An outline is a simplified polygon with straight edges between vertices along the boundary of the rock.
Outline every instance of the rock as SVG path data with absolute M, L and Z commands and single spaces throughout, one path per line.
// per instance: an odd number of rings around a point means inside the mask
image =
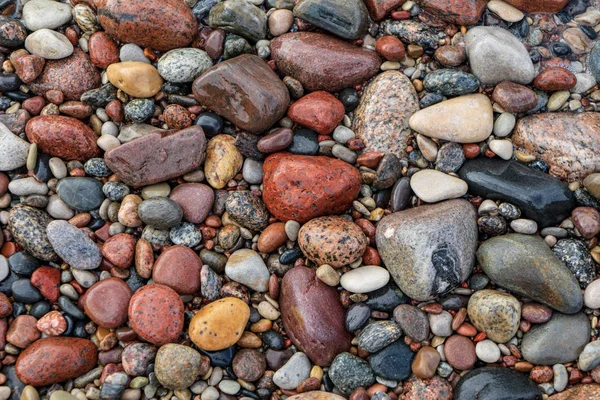
M 521 21 L 524 17 L 523 13 L 514 7 L 508 4 L 501 0 L 492 0 L 487 6 L 489 10 L 500 17 L 504 21 L 513 23 Z
M 383 218 L 378 224 L 376 236 L 378 250 L 385 265 L 402 291 L 412 298 L 421 301 L 430 300 L 455 288 L 469 276 L 474 263 L 474 254 L 477 244 L 476 210 L 465 200 L 452 200 L 433 205 L 429 205 L 397 212 Z
M 581 313 L 570 315 L 555 313 L 552 318 L 547 323 L 535 326 L 528 332 L 523 337 L 521 345 L 521 352 L 525 360 L 537 365 L 552 365 L 560 363 L 567 363 L 576 360 L 590 339 L 590 324 L 585 314 Z M 562 340 L 566 337 L 570 339 L 566 341 Z
M 212 61 L 205 51 L 194 48 L 173 49 L 166 53 L 158 60 L 157 65 L 158 72 L 166 81 L 176 83 L 192 82 L 194 79 L 202 74 L 213 65 Z
M 475 349 L 475 346 L 469 338 L 461 335 L 452 335 L 445 340 L 444 347 L 444 354 L 448 363 L 453 367 L 459 370 L 468 370 L 472 368 L 477 360 Z
M 581 235 L 585 239 L 591 239 L 599 233 L 600 233 L 600 213 L 592 207 L 578 207 L 573 210 L 571 218 L 577 230 Z
M 289 400 L 340 400 L 345 399 L 341 396 L 337 395 L 333 393 L 322 391 L 310 391 L 288 397 Z
M 49 223 L 47 227 L 47 236 L 55 251 L 63 260 L 74 268 L 86 270 L 98 268 L 102 260 L 102 254 L 96 245 L 85 232 L 63 220 L 57 220 Z
M 264 262 L 258 253 L 249 249 L 241 249 L 234 252 L 229 258 L 225 267 L 225 274 L 232 280 L 242 284 L 257 292 L 268 292 L 270 274 Z
M 392 20 L 385 20 L 380 25 L 380 32 L 386 35 L 396 36 L 404 42 L 409 43 L 426 48 L 434 48 L 438 46 L 438 38 L 436 33 L 425 24 L 419 21 L 411 20 L 402 20 L 398 21 Z
M 545 323 L 551 318 L 552 314 L 552 309 L 544 305 L 537 303 L 532 302 L 523 304 L 522 309 L 522 317 L 523 319 L 532 323 Z
M 23 349 L 27 347 L 40 338 L 41 334 L 36 325 L 37 321 L 36 318 L 30 315 L 20 315 L 12 321 L 6 334 L 6 341 L 16 347 Z
M 239 191 L 231 192 L 227 198 L 225 205 L 225 208 L 232 220 L 245 227 L 254 231 L 260 231 L 266 228 L 268 224 L 269 216 L 268 212 L 263 202 L 260 197 L 250 191 L 244 191 Z
M 71 21 L 72 17 L 72 8 L 69 4 L 48 0 L 33 0 L 28 2 L 23 7 L 22 14 L 22 21 L 27 28 L 31 31 L 35 31 L 46 28 L 49 29 L 55 29 Z
M 218 64 L 201 75 L 193 84 L 194 95 L 201 104 L 227 119 L 240 128 L 253 133 L 262 133 L 284 116 L 290 99 L 288 91 L 284 84 L 265 62 L 258 57 L 253 55 L 245 54 Z
M 164 197 L 155 197 L 143 201 L 138 208 L 138 213 L 139 217 L 145 224 L 153 226 L 159 229 L 168 229 L 180 223 L 183 216 L 183 211 L 179 204 L 170 198 Z
M 429 73 L 428 73 L 423 81 L 424 87 L 428 92 L 438 92 L 445 96 L 460 96 L 475 92 L 479 87 L 479 80 L 472 74 L 458 70 L 450 69 L 440 69 Z
M 343 41 L 323 34 L 308 32 L 296 32 L 286 34 L 278 37 L 272 41 L 270 46 L 272 58 L 279 69 L 286 75 L 291 76 L 300 81 L 305 89 L 309 91 L 324 90 L 331 92 L 337 92 L 344 88 L 352 87 L 365 81 L 377 73 L 379 69 L 380 61 L 375 52 L 356 47 Z
M 575 239 L 561 239 L 553 246 L 552 250 L 554 253 L 571 272 L 577 279 L 582 289 L 586 288 L 596 277 L 596 272 L 595 263 L 586 246 L 585 242 Z
M 375 353 L 370 356 L 369 361 L 371 367 L 376 376 L 397 381 L 402 381 L 408 378 L 411 373 L 411 364 L 415 355 L 410 349 L 410 347 L 401 341 L 398 340 Z
M 91 61 L 88 55 L 81 50 L 76 48 L 71 56 L 58 60 L 50 60 L 46 61 L 43 71 L 34 81 L 29 84 L 31 91 L 36 94 L 42 96 L 51 90 L 58 90 L 63 93 L 65 100 L 72 100 L 79 101 L 84 92 L 98 87 L 100 83 L 100 75 L 98 71 Z
M 57 188 L 58 195 L 62 201 L 72 208 L 79 211 L 88 211 L 97 209 L 101 205 L 104 200 L 104 195 L 102 191 L 102 182 L 94 178 L 74 177 L 68 177 L 61 180 L 58 185 Z
M 467 193 L 467 184 L 462 180 L 455 177 L 436 170 L 424 169 L 416 173 L 411 177 L 410 186 L 414 193 L 422 200 L 429 203 L 433 203 L 439 201 L 461 197 Z
M 552 252 L 546 243 L 538 236 L 515 234 L 508 234 L 486 240 L 479 248 L 477 255 L 478 260 L 487 276 L 498 285 L 518 294 L 524 295 L 555 309 L 561 312 L 572 314 L 580 310 L 583 304 L 583 300 L 579 286 L 574 276 Z M 513 278 L 518 275 L 519 281 Z
M 584 177 L 600 168 L 600 164 L 597 158 L 590 156 L 595 152 L 600 151 L 600 135 L 597 130 L 600 125 L 600 117 L 595 113 L 582 113 L 578 114 L 563 112 L 565 113 L 543 113 L 519 119 L 512 138 L 516 148 L 543 160 L 550 166 L 559 167 L 568 174 L 569 179 L 576 179 Z
M 518 329 L 521 316 L 521 306 L 517 299 L 508 294 L 489 289 L 476 291 L 469 299 L 468 310 L 469 319 L 474 326 L 480 331 L 486 333 L 487 337 L 497 343 L 504 343 L 509 341 L 516 333 Z
M 352 129 L 358 138 L 362 139 L 365 145 L 365 151 L 376 150 L 392 153 L 401 158 L 406 156 L 406 142 L 411 133 L 408 123 L 409 118 L 419 109 L 418 97 L 410 79 L 398 71 L 386 71 L 379 75 L 369 84 L 361 97 L 359 105 L 355 112 L 355 116 Z
M 590 399 L 594 399 L 600 395 L 600 385 L 594 384 L 579 384 L 561 393 L 556 394 L 551 397 L 552 400 L 569 400 Z
M 174 290 L 179 294 L 194 294 L 200 290 L 200 274 L 202 266 L 202 262 L 195 252 L 189 248 L 184 246 L 171 246 L 159 256 L 154 263 L 152 274 L 153 282 L 167 286 Z
M 54 337 L 37 340 L 19 355 L 15 368 L 16 376 L 25 384 L 36 386 L 43 386 L 66 381 L 80 376 L 91 370 L 96 365 L 98 352 L 95 344 L 89 340 L 70 337 Z
M 298 240 L 298 244 L 303 253 L 312 261 L 319 265 L 324 264 L 328 264 L 336 268 L 350 264 L 362 256 L 366 248 L 368 241 L 361 229 L 355 224 L 342 217 L 333 216 L 329 217 L 321 217 L 313 219 L 302 226 L 299 233 Z
M 402 332 L 398 324 L 392 321 L 377 321 L 369 324 L 363 328 L 358 336 L 358 346 L 362 349 L 370 353 L 374 353 L 378 351 L 399 339 L 402 334 Z
M 431 379 L 435 375 L 436 371 L 441 359 L 440 352 L 439 354 L 437 350 L 430 346 L 424 346 L 420 348 L 415 357 L 411 367 L 413 372 L 415 376 L 421 379 Z
M 317 155 L 319 151 L 318 137 L 317 133 L 309 129 L 298 129 L 294 134 L 291 145 L 287 149 L 290 153 L 297 155 Z M 332 154 L 334 155 L 332 149 Z
M 579 356 L 578 363 L 578 368 L 582 371 L 588 371 L 593 370 L 596 366 L 600 365 L 600 342 L 595 341 L 587 344 Z
M 466 400 L 473 399 L 484 396 L 489 396 L 489 398 L 501 398 L 509 400 L 533 400 L 542 398 L 541 392 L 537 385 L 524 374 L 520 373 L 515 370 L 499 367 L 484 367 L 470 371 L 463 375 L 454 389 L 454 399 L 459 400 Z
M 432 14 L 436 17 L 450 24 L 463 25 L 473 25 L 477 23 L 486 7 L 486 1 L 482 0 L 470 0 L 466 1 L 458 0 L 447 0 L 443 1 L 429 0 L 421 0 L 417 2 L 424 10 Z
M 396 307 L 393 313 L 394 319 L 399 325 L 405 335 L 418 342 L 422 341 L 428 338 L 429 334 L 429 321 L 427 315 L 417 307 L 406 304 L 401 304 Z
M 589 69 L 592 74 L 596 80 L 596 81 L 600 81 L 600 46 L 597 42 L 596 44 L 590 52 L 588 58 Z
M 345 395 L 350 395 L 356 389 L 360 387 L 367 387 L 374 383 L 375 377 L 368 363 L 360 358 L 347 352 L 342 352 L 334 359 L 328 373 L 329 376 L 334 385 Z
M 410 128 L 426 136 L 439 139 L 461 143 L 474 143 L 486 140 L 493 131 L 493 113 L 491 104 L 487 96 L 480 94 L 471 94 L 451 99 L 428 107 L 413 114 L 409 120 Z M 481 117 L 477 119 L 471 118 L 474 112 Z
M 18 136 L 12 133 L 4 124 L 0 123 L 0 171 L 10 171 L 21 167 L 25 165 L 27 161 L 27 156 L 29 152 L 29 144 Z
M 156 347 L 146 343 L 135 343 L 127 346 L 123 349 L 121 358 L 123 369 L 128 375 L 135 376 L 144 376 L 150 364 L 154 363 L 157 351 Z
M 273 383 L 282 389 L 295 390 L 301 382 L 310 376 L 311 368 L 311 364 L 309 358 L 303 352 L 297 352 L 279 369 L 275 373 L 273 376 Z
M 241 349 L 236 355 L 233 360 L 232 365 L 235 374 L 238 378 L 248 382 L 257 381 L 264 373 L 267 367 L 265 357 L 262 352 L 254 349 Z
M 234 345 L 241 337 L 250 316 L 250 310 L 247 304 L 241 300 L 233 297 L 225 297 L 209 304 L 201 308 L 199 312 L 194 316 L 190 323 L 189 330 L 190 339 L 201 349 L 207 351 L 217 351 L 222 350 Z
M 82 298 L 83 307 L 87 316 L 100 326 L 110 329 L 117 328 L 127 321 L 127 315 L 129 302 L 133 293 L 129 287 L 123 280 L 114 277 L 101 280 L 94 284 L 87 290 Z
M 569 0 L 506 0 L 506 2 L 512 5 L 522 11 L 529 13 L 557 13 L 563 9 L 567 4 Z
M 129 95 L 134 97 L 143 98 L 151 97 L 158 93 L 164 81 L 156 68 L 149 64 L 142 62 L 128 61 L 119 63 L 112 64 L 107 68 L 106 73 L 109 80 L 114 86 L 120 89 Z M 134 121 L 139 123 L 140 121 Z
M 509 81 L 503 81 L 496 85 L 493 92 L 492 98 L 497 103 L 506 111 L 514 113 L 522 113 L 531 110 L 537 105 L 538 97 L 534 91 L 525 86 Z
M 448 400 L 452 400 L 452 386 L 444 379 L 438 376 L 435 376 L 431 379 L 419 379 L 416 377 L 411 377 L 405 384 L 405 395 L 406 400 L 421 400 L 425 399 Z
M 182 301 L 177 292 L 166 286 L 158 284 L 148 284 L 137 290 L 133 295 L 129 304 L 128 314 L 130 326 L 140 338 L 155 345 L 161 345 L 178 340 L 184 326 L 184 306 Z
M 25 41 L 25 47 L 30 53 L 47 59 L 55 60 L 62 59 L 69 56 L 73 53 L 73 46 L 66 36 L 58 32 L 48 29 L 40 29 L 29 35 Z
M 149 133 L 138 139 L 122 145 L 106 153 L 104 159 L 108 167 L 117 174 L 122 182 L 131 186 L 138 187 L 160 182 L 172 178 L 180 176 L 186 173 L 199 168 L 204 160 L 204 153 L 206 146 L 206 140 L 201 127 L 193 126 L 179 131 L 161 131 Z M 160 158 L 155 155 L 160 154 Z
M 27 36 L 27 31 L 25 27 L 21 21 L 5 16 L 0 17 L 0 45 L 11 48 L 16 48 L 22 46 Z
M 288 117 L 297 123 L 313 130 L 323 135 L 331 134 L 344 117 L 345 111 L 343 104 L 330 93 L 322 91 L 316 91 L 304 96 L 300 99 L 292 104 L 288 110 Z
M 328 0 L 324 1 L 314 0 L 308 0 L 297 4 L 294 8 L 294 15 L 307 21 L 315 26 L 328 31 L 344 39 L 358 39 L 363 37 L 368 27 L 368 13 L 364 3 L 360 0 L 344 1 Z
M 351 336 L 344 328 L 345 313 L 340 303 L 336 289 L 329 286 L 316 278 L 315 271 L 306 267 L 295 267 L 286 273 L 281 283 L 280 307 L 284 327 L 290 339 L 300 350 L 306 353 L 313 363 L 322 366 L 329 365 L 336 355 L 350 348 Z
M 177 185 L 171 192 L 169 196 L 174 201 L 179 204 L 183 212 L 183 219 L 194 224 L 198 224 L 204 221 L 210 212 L 214 201 L 214 194 L 211 188 L 205 184 L 195 183 L 184 183 L 186 184 Z
M 347 210 L 360 191 L 361 179 L 357 169 L 342 161 L 327 157 L 294 155 L 287 153 L 278 153 L 268 156 L 263 165 L 265 175 L 263 181 L 263 199 L 268 210 L 277 218 L 282 221 L 294 220 L 301 223 L 306 222 L 313 218 L 325 215 L 339 214 Z
M 260 152 L 265 153 L 271 153 L 284 150 L 293 142 L 294 133 L 292 129 L 286 128 L 279 128 L 266 135 L 261 138 L 257 143 L 257 148 Z
M 206 160 L 204 166 L 204 170 L 206 179 L 211 186 L 216 189 L 223 189 L 229 181 L 239 172 L 243 165 L 243 158 L 235 144 L 235 140 L 231 135 L 221 134 L 214 137 L 210 140 L 206 149 Z
M 405 0 L 366 0 L 365 3 L 372 19 L 375 21 L 379 21 L 383 19 L 389 12 L 397 8 L 403 4 Z
M 503 81 L 511 81 L 521 84 L 528 84 L 534 79 L 535 75 L 533 64 L 525 47 L 515 36 L 508 31 L 499 27 L 487 26 L 479 26 L 469 30 L 465 36 L 465 42 L 468 56 L 472 71 L 479 79 L 483 85 L 494 85 Z
M 186 389 L 192 385 L 201 371 L 202 365 L 202 361 L 200 353 L 192 348 L 184 345 L 170 343 L 162 346 L 157 352 L 155 362 L 154 371 L 159 382 L 166 388 L 174 390 L 182 390 Z
M 443 65 L 449 67 L 456 67 L 462 64 L 467 58 L 466 52 L 464 47 L 460 46 L 445 45 L 440 47 L 436 50 L 434 54 L 436 59 Z
M 289 10 L 283 9 L 278 9 L 271 13 L 268 18 L 268 23 L 269 31 L 272 36 L 276 37 L 288 32 L 294 21 L 294 17 L 293 13 Z
M 539 90 L 550 91 L 567 90 L 572 88 L 577 84 L 577 79 L 575 75 L 567 69 L 559 67 L 551 67 L 544 70 L 537 75 L 533 82 L 533 86 Z
M 188 5 L 178 0 L 172 0 L 132 1 L 124 3 L 119 0 L 98 0 L 96 4 L 99 22 L 107 33 L 122 43 L 134 43 L 142 47 L 147 47 L 157 50 L 164 51 L 187 46 L 197 35 L 197 22 Z
M 573 195 L 566 185 L 545 173 L 525 166 L 517 162 L 480 157 L 472 160 L 468 160 L 458 172 L 459 176 L 466 181 L 469 187 L 469 194 L 489 199 L 509 202 L 520 209 L 524 217 L 535 220 L 540 228 L 557 225 L 570 215 L 571 211 L 575 206 Z
M 119 61 L 119 48 L 117 44 L 109 35 L 104 32 L 95 32 L 89 39 L 89 43 L 88 43 L 91 62 L 97 67 L 105 69 L 110 65 Z
M 32 207 L 21 205 L 16 205 L 10 211 L 8 222 L 8 228 L 12 234 L 16 242 L 22 246 L 28 253 L 39 259 L 46 261 L 56 261 L 58 257 L 53 248 L 48 238 L 46 231 L 48 224 L 52 221 L 48 214 L 42 211 Z
M 266 34 L 266 16 L 264 12 L 253 4 L 249 2 L 238 0 L 218 3 L 210 9 L 209 18 L 209 24 L 212 29 L 222 29 L 240 36 L 244 38 L 255 42 L 265 38 Z
M 386 269 L 376 266 L 364 266 L 352 270 L 344 274 L 340 279 L 340 283 L 342 287 L 352 293 L 366 293 L 374 291 L 383 287 L 389 282 L 390 277 L 389 273 Z
M 52 115 L 36 116 L 29 120 L 25 129 L 26 134 L 30 142 L 38 144 L 38 151 L 66 160 L 71 160 L 86 161 L 91 158 L 98 157 L 100 150 L 96 143 L 97 136 L 91 128 L 79 120 L 74 118 L 64 116 Z

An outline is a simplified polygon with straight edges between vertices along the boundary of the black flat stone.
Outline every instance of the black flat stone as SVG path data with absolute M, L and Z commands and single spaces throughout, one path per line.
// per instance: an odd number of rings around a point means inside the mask
M 57 188 L 58 196 L 69 206 L 78 211 L 89 211 L 98 208 L 103 202 L 105 197 L 102 190 L 103 186 L 102 182 L 94 178 L 80 177 L 69 177 L 61 180 Z
M 346 313 L 345 322 L 345 329 L 350 332 L 353 332 L 363 327 L 369 319 L 371 314 L 371 308 L 363 302 L 351 304 Z
M 371 355 L 369 360 L 371 367 L 377 376 L 387 379 L 399 381 L 405 380 L 407 378 L 411 375 L 411 367 L 415 354 L 411 351 L 410 347 L 401 340 L 398 340 L 377 352 Z
M 226 367 L 231 365 L 233 359 L 235 354 L 235 346 L 231 346 L 223 350 L 212 352 L 207 351 L 200 349 L 198 350 L 203 354 L 210 358 L 211 365 L 221 367 Z
M 37 288 L 36 288 L 30 283 L 29 279 L 20 279 L 13 282 L 12 287 L 12 294 L 15 300 L 27 304 L 32 304 L 39 301 L 43 299 L 43 297 Z
M 488 400 L 542 400 L 542 393 L 535 383 L 525 375 L 514 370 L 500 367 L 485 367 L 470 371 L 461 378 L 454 390 L 454 400 L 471 400 L 475 399 Z
M 515 161 L 505 161 L 497 159 L 477 158 L 466 162 L 458 172 L 459 176 L 468 183 L 468 194 L 482 197 L 486 199 L 506 201 L 520 208 L 523 217 L 535 220 L 540 228 L 557 225 L 570 215 L 572 210 L 576 205 L 575 199 L 568 186 L 547 174 L 525 166 Z

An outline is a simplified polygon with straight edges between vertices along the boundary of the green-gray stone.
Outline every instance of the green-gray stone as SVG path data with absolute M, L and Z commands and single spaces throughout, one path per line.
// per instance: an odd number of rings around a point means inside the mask
M 256 41 L 266 38 L 266 16 L 263 11 L 249 2 L 242 0 L 229 0 L 220 2 L 211 9 L 209 15 L 209 24 L 211 28 L 218 28 L 241 36 L 249 40 Z
M 477 252 L 477 256 L 479 263 L 488 277 L 499 286 L 547 305 L 563 313 L 572 314 L 577 312 L 583 307 L 583 297 L 576 278 L 553 253 L 544 240 L 537 236 L 517 234 L 509 234 L 489 239 L 482 244 Z
M 347 352 L 342 352 L 334 359 L 328 372 L 329 376 L 336 387 L 345 395 L 350 395 L 353 391 L 359 387 L 368 387 L 375 382 L 375 377 L 369 364 L 364 360 Z
M 364 3 L 360 0 L 305 0 L 298 3 L 295 7 L 293 11 L 296 16 L 305 20 L 318 27 L 328 31 L 344 39 L 358 39 L 363 37 L 367 30 L 369 23 L 368 16 L 368 12 Z
M 476 92 L 478 89 L 480 84 L 478 79 L 475 75 L 455 69 L 441 69 L 428 73 L 423 82 L 425 89 L 429 92 L 438 92 L 445 96 L 458 96 Z
M 223 57 L 225 60 L 233 58 L 243 54 L 253 54 L 253 47 L 249 44 L 247 40 L 237 35 L 233 34 L 229 34 L 226 39 L 224 44 L 224 48 Z

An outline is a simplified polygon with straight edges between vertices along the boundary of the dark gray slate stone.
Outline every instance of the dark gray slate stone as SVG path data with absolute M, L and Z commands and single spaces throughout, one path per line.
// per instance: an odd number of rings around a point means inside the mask
M 523 374 L 511 369 L 499 367 L 485 367 L 470 371 L 463 375 L 454 389 L 454 400 L 471 400 L 475 399 L 486 400 L 542 400 L 542 394 L 536 383 Z
M 80 177 L 69 177 L 61 180 L 57 187 L 57 191 L 60 198 L 70 207 L 78 211 L 89 211 L 97 209 L 101 205 L 105 198 L 102 190 L 103 186 L 102 182 L 94 178 Z

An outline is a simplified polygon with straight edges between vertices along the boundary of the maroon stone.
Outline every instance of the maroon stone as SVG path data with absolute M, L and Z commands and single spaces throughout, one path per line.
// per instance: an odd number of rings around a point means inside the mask
M 568 3 L 568 0 L 504 0 L 508 3 L 514 6 L 520 10 L 529 13 L 557 13 L 563 9 Z
M 550 67 L 539 73 L 533 82 L 533 86 L 540 90 L 549 91 L 567 90 L 575 86 L 577 82 L 577 79 L 575 75 L 567 69 L 559 67 Z
M 61 272 L 59 269 L 47 266 L 41 266 L 32 273 L 30 281 L 33 286 L 36 287 L 45 298 L 52 302 L 57 302 L 60 295 L 60 285 L 61 283 L 60 278 Z
M 597 235 L 600 231 L 600 213 L 595 209 L 591 207 L 578 207 L 573 210 L 571 218 L 575 226 L 583 238 L 590 239 Z
M 345 114 L 345 109 L 343 104 L 330 93 L 323 91 L 316 91 L 301 98 L 293 104 L 288 111 L 288 117 L 297 123 L 324 135 L 330 134 L 342 120 Z
M 127 321 L 127 315 L 129 303 L 132 295 L 132 291 L 124 281 L 118 278 L 113 277 L 106 279 L 100 280 L 89 288 L 83 296 L 82 301 L 85 312 L 94 322 L 100 326 L 111 329 L 118 327 Z
M 477 23 L 486 7 L 487 1 L 485 0 L 420 0 L 418 3 L 424 10 L 432 14 L 436 17 L 446 22 L 459 25 L 472 25 Z
M 79 119 L 83 119 L 87 118 L 92 115 L 94 111 L 92 106 L 79 101 L 67 101 L 59 106 L 59 110 L 61 114 L 65 114 L 68 116 Z
M 4 318 L 11 315 L 12 313 L 12 304 L 9 299 L 4 293 L 0 293 L 0 318 Z
M 260 152 L 265 153 L 271 153 L 283 150 L 292 144 L 294 134 L 292 129 L 288 128 L 279 128 L 261 138 L 257 143 L 257 148 Z
M 389 12 L 395 9 L 400 7 L 407 0 L 364 0 L 370 15 L 373 20 L 376 21 L 382 20 Z
M 96 32 L 90 37 L 88 47 L 89 45 L 89 53 L 91 61 L 94 65 L 100 68 L 106 68 L 111 64 L 119 62 L 119 47 L 112 38 L 104 32 Z
M 37 321 L 35 317 L 28 315 L 20 315 L 14 319 L 12 323 L 9 326 L 6 338 L 7 342 L 19 348 L 25 348 L 41 337 L 41 332 L 36 328 Z
M 537 104 L 537 94 L 532 90 L 525 86 L 509 81 L 505 81 L 498 84 L 495 88 L 492 95 L 492 99 L 500 105 L 504 110 L 515 113 L 522 113 L 533 109 Z
M 171 192 L 169 197 L 174 201 L 179 204 L 183 212 L 183 219 L 189 222 L 196 224 L 202 223 L 211 211 L 214 200 L 214 193 L 212 188 L 204 184 L 198 183 L 184 183 L 186 184 L 177 185 Z
M 110 263 L 119 268 L 125 269 L 129 267 L 133 261 L 135 252 L 135 247 L 136 243 L 134 237 L 131 235 L 123 233 L 110 237 L 104 244 L 102 248 L 102 254 Z
M 266 369 L 266 359 L 262 352 L 254 349 L 241 349 L 235 356 L 232 362 L 233 371 L 238 378 L 248 382 L 252 382 L 257 380 L 262 376 Z
M 154 265 L 152 275 L 154 282 L 168 286 L 180 294 L 192 294 L 200 290 L 200 274 L 202 266 L 202 262 L 195 252 L 188 247 L 184 246 L 173 246 L 164 251 L 157 259 Z

